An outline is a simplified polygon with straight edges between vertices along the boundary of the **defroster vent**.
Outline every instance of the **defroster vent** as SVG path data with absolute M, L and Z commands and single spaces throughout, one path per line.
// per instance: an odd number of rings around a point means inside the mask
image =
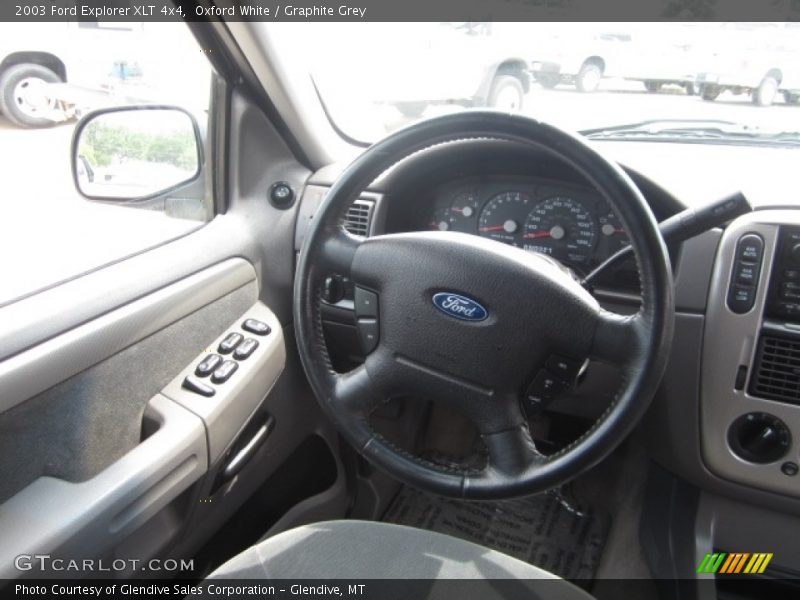
M 348 209 L 343 219 L 343 226 L 347 231 L 356 236 L 367 237 L 369 233 L 372 216 L 375 204 L 374 200 L 368 199 L 356 199 Z
M 754 396 L 783 401 L 795 404 L 800 404 L 800 339 L 793 339 L 778 337 L 770 335 L 762 335 L 758 347 L 754 375 L 751 379 L 750 393 Z

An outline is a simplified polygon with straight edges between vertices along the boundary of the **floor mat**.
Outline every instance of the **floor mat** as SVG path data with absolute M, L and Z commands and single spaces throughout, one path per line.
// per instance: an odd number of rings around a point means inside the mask
M 523 499 L 489 502 L 470 502 L 439 497 L 403 486 L 384 516 L 383 521 L 417 527 L 450 535 L 495 549 L 539 567 L 567 579 L 576 580 L 594 578 L 608 533 L 611 520 L 609 515 L 577 505 L 578 513 L 569 509 L 552 494 L 542 494 Z

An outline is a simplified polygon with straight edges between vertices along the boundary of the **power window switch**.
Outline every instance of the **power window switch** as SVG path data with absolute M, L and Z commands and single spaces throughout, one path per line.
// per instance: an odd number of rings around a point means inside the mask
M 200 377 L 208 377 L 222 362 L 222 357 L 217 354 L 209 354 L 196 366 L 195 374 Z
M 211 377 L 211 381 L 218 384 L 226 382 L 238 368 L 238 363 L 231 360 L 227 360 L 215 370 Z
M 233 358 L 237 360 L 244 360 L 251 356 L 256 349 L 259 345 L 258 341 L 252 338 L 247 338 L 237 347 L 233 354 Z
M 245 320 L 242 324 L 242 329 L 256 335 L 263 336 L 267 335 L 271 332 L 271 328 L 265 323 L 261 321 L 254 319 L 250 318 Z
M 241 333 L 233 332 L 228 334 L 219 345 L 218 350 L 221 354 L 229 354 L 241 343 L 244 337 Z

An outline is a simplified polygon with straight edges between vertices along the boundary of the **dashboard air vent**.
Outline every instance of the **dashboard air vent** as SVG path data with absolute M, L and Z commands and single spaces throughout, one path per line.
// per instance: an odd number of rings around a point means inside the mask
M 758 348 L 754 375 L 751 381 L 750 393 L 755 396 L 789 402 L 795 404 L 800 404 L 800 339 L 790 339 L 766 335 L 762 335 Z
M 373 211 L 375 204 L 374 200 L 368 199 L 356 199 L 348 209 L 343 219 L 343 226 L 347 231 L 356 236 L 367 237 L 369 233 Z

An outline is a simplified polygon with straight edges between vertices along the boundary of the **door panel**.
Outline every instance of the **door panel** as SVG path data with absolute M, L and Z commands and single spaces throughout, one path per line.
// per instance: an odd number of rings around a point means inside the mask
M 257 294 L 252 268 L 250 280 L 210 304 L 58 386 L 2 415 L 5 469 L 18 475 L 4 483 L 7 501 L 0 512 L 0 576 L 14 577 L 13 561 L 16 555 L 48 553 L 63 559 L 92 558 L 111 549 L 155 516 L 205 475 L 213 462 L 228 484 L 264 444 L 274 425 L 274 416 L 241 448 L 223 457 L 277 381 L 287 361 L 282 329 L 275 315 L 259 301 L 248 307 Z M 234 331 L 259 342 L 248 356 L 225 353 L 225 359 L 238 366 L 227 381 L 196 378 L 215 392 L 210 398 L 184 389 L 182 383 L 209 354 L 220 352 L 220 342 Z M 147 317 L 149 308 L 166 298 L 171 289 L 176 291 L 176 307 L 185 286 L 179 283 L 118 311 L 128 317 L 140 307 L 139 317 Z M 156 551 L 171 541 L 180 529 L 155 531 L 148 542 Z M 254 333 L 242 327 L 251 318 L 267 324 L 270 330 Z M 244 261 L 233 259 L 224 266 L 234 272 Z M 153 392 L 147 402 L 140 399 L 154 388 L 164 390 Z M 27 462 L 21 453 L 30 453 L 35 460 Z M 184 309 L 191 310 L 193 302 L 185 302 Z M 211 288 L 222 291 L 218 282 Z
M 271 321 L 277 332 L 261 350 L 262 361 L 255 353 L 250 357 L 253 367 L 272 365 L 257 382 L 256 402 L 237 402 L 234 418 L 225 420 L 234 430 L 218 443 L 227 445 L 277 379 L 285 361 L 282 335 L 276 319 L 264 306 L 252 312 L 259 293 L 253 266 L 241 259 L 231 259 L 126 305 L 2 363 L 4 400 L 19 402 L 29 390 L 46 386 L 65 372 L 81 368 L 105 352 L 113 355 L 0 414 L 0 500 L 5 502 L 0 510 L 0 569 L 11 568 L 15 554 L 70 548 L 73 553 L 93 545 L 96 551 L 125 536 L 204 475 L 208 466 L 207 435 L 202 418 L 159 393 L 175 376 L 233 324 L 249 313 Z M 240 390 L 233 390 L 227 400 L 240 399 Z
M 299 163 L 262 111 L 234 90 L 230 98 L 225 152 L 217 159 L 228 163 L 229 183 L 224 213 L 180 238 L 1 307 L 0 314 L 0 577 L 36 576 L 37 572 L 15 570 L 12 557 L 29 552 L 66 557 L 191 557 L 309 436 L 319 436 L 337 457 L 338 437 L 320 412 L 304 378 L 293 345 L 291 304 L 295 254 L 294 239 L 297 205 L 282 209 L 271 205 L 266 194 L 275 181 L 289 182 L 299 198 L 309 171 Z M 269 323 L 273 331 L 225 384 L 210 398 L 193 398 L 180 384 L 225 333 L 238 329 L 247 315 Z M 343 472 L 337 459 L 336 491 L 328 505 L 333 517 L 346 505 Z M 226 467 L 238 456 L 242 459 L 225 475 Z M 253 436 L 268 422 L 264 435 Z

